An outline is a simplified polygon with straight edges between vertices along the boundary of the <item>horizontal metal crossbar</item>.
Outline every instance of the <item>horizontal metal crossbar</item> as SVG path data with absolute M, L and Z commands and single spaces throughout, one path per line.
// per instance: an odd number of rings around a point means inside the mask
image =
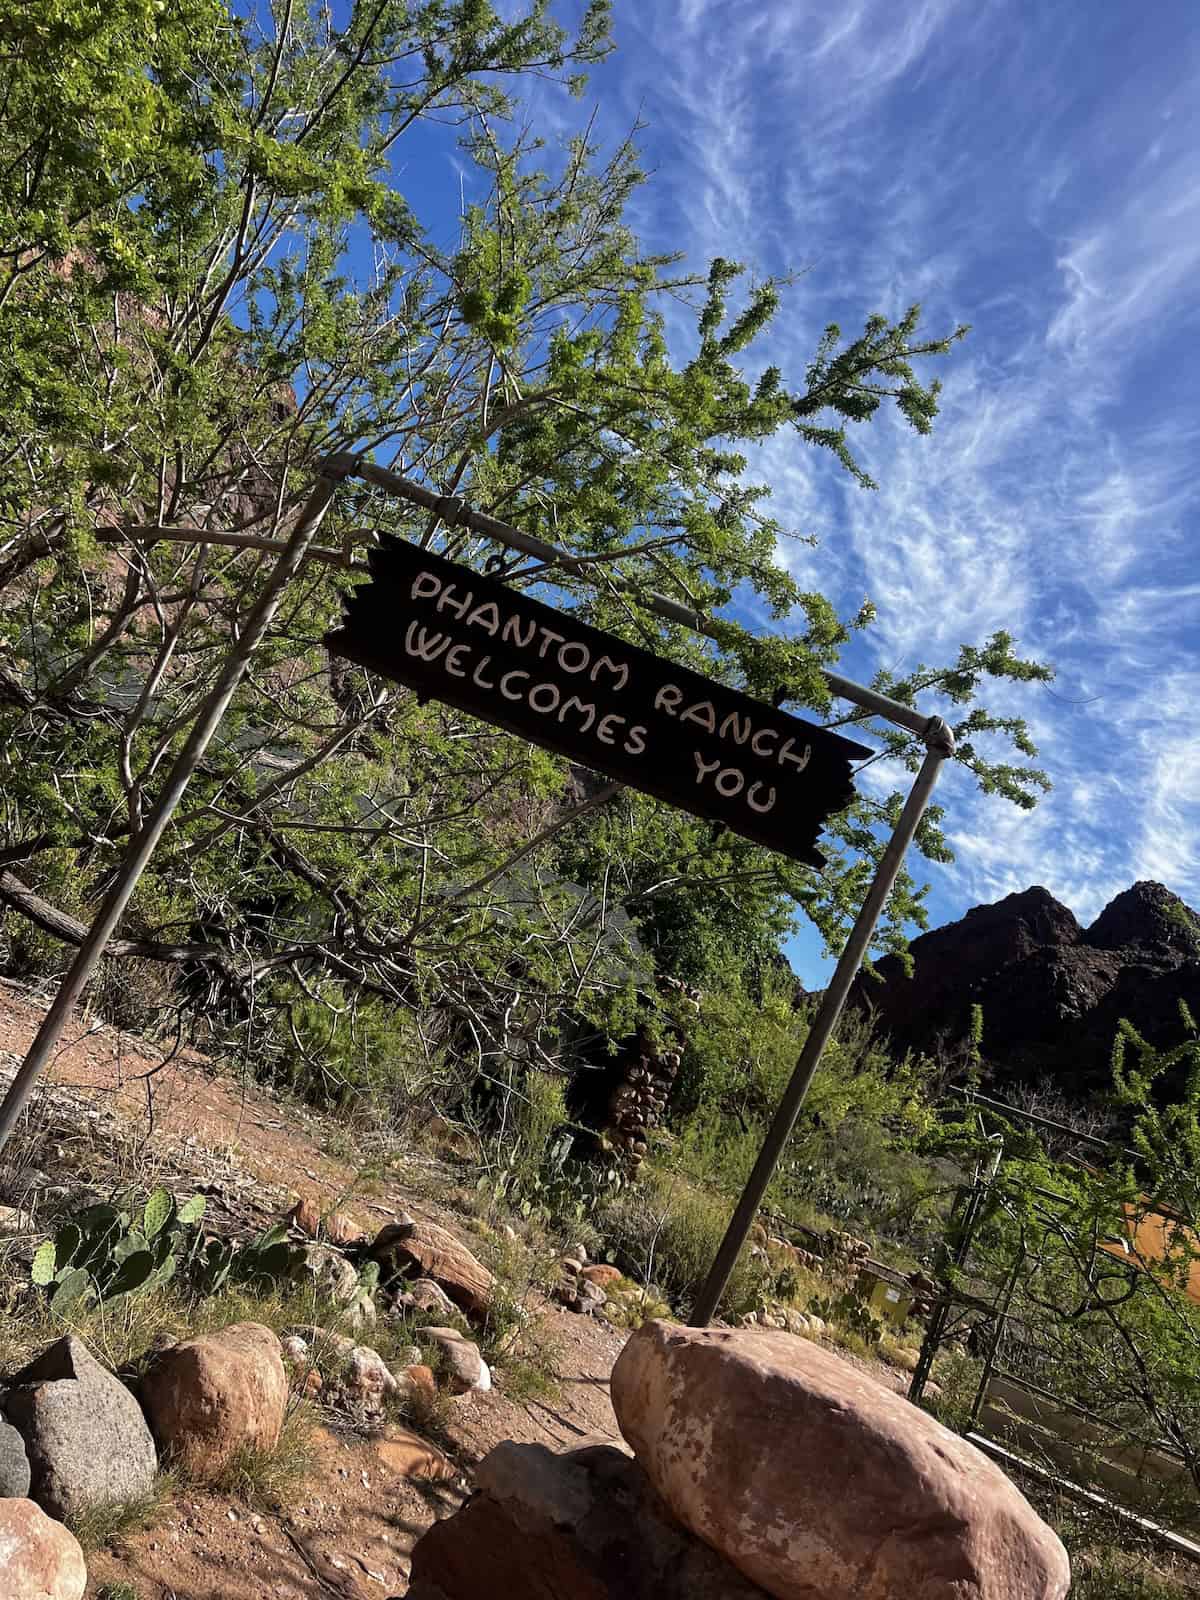
M 458 496 L 442 496 L 398 474 L 353 455 L 331 457 L 324 470 L 332 476 L 357 476 L 390 494 L 416 504 L 452 526 L 463 527 L 544 562 L 587 577 L 590 563 L 496 518 L 471 510 Z M 828 671 L 823 674 L 832 694 L 919 736 L 929 749 L 947 758 L 955 753 L 953 733 L 941 717 L 926 715 L 872 689 Z M 717 625 L 702 613 L 655 591 L 612 574 L 608 580 L 618 587 L 635 595 L 642 606 L 661 617 L 709 638 L 718 636 Z

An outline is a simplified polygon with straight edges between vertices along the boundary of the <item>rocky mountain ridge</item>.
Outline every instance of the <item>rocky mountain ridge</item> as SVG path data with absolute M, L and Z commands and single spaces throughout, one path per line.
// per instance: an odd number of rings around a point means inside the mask
M 973 909 L 962 918 L 913 940 L 911 978 L 896 956 L 877 962 L 878 979 L 860 975 L 852 998 L 872 1009 L 895 1047 L 932 1053 L 958 1050 L 969 1037 L 972 1005 L 980 1005 L 983 1015 L 983 1053 L 986 1075 L 996 1082 L 1052 1077 L 1065 1092 L 1085 1094 L 1108 1084 L 1112 1045 L 1120 1019 L 1126 1018 L 1155 1045 L 1167 1046 L 1181 1039 L 1180 999 L 1200 1016 L 1200 917 L 1162 884 L 1141 880 L 1114 898 L 1087 928 L 1041 885 Z

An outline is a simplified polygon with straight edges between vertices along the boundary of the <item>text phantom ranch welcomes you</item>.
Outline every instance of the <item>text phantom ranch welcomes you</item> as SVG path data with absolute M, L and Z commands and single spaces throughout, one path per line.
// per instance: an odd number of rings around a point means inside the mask
M 347 597 L 345 624 L 325 637 L 330 651 L 598 771 L 815 867 L 824 864 L 816 843 L 822 825 L 853 798 L 851 763 L 871 755 L 870 749 L 630 645 L 501 583 L 390 535 L 369 553 L 371 581 Z

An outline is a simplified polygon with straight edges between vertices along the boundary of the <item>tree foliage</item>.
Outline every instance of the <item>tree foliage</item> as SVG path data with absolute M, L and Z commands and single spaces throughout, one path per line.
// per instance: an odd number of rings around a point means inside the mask
M 1007 1312 L 999 1364 L 1085 1414 L 1092 1427 L 1070 1436 L 1082 1439 L 1074 1475 L 1087 1469 L 1087 1456 L 1124 1463 L 1135 1477 L 1145 1449 L 1163 1447 L 1177 1458 L 1190 1488 L 1180 1504 L 1179 1486 L 1146 1474 L 1136 1493 L 1159 1498 L 1164 1516 L 1193 1518 L 1194 1486 L 1199 1484 L 1200 1359 L 1200 1050 L 1193 1020 L 1184 1007 L 1180 1041 L 1169 1049 L 1154 1049 L 1124 1022 L 1115 1045 L 1112 1106 L 1124 1132 L 1122 1144 L 1086 1137 L 1071 1154 L 1049 1152 L 1044 1131 L 993 1119 L 1005 1152 L 957 1286 Z
M 404 1079 L 413 1094 L 446 1076 L 448 1062 L 558 1064 L 569 1017 L 621 1032 L 652 990 L 649 966 L 713 984 L 761 969 L 793 915 L 808 915 L 832 942 L 859 900 L 901 796 L 867 791 L 832 827 L 830 866 L 819 875 L 632 793 L 590 805 L 586 778 L 516 740 L 327 659 L 319 644 L 377 531 L 392 531 L 496 570 L 628 639 L 767 697 L 832 715 L 822 673 L 871 612 L 845 618 L 794 579 L 766 486 L 749 477 L 747 447 L 787 430 L 868 486 L 851 435 L 892 404 L 920 435 L 934 423 L 939 384 L 925 375 L 965 330 L 925 336 L 916 306 L 894 320 L 872 314 L 857 338 L 827 327 L 804 374 L 790 376 L 762 360 L 785 287 L 719 259 L 702 275 L 642 251 L 625 218 L 643 178 L 632 142 L 603 153 L 588 131 L 550 149 L 517 116 L 532 78 L 571 86 L 609 51 L 606 4 L 593 0 L 568 29 L 547 0 L 495 9 L 484 0 L 362 0 L 337 8 L 130 0 L 31 0 L 0 24 L 0 762 L 0 891 L 10 967 L 52 967 L 78 935 L 156 792 L 322 463 L 345 452 L 382 463 L 565 548 L 574 565 L 546 570 L 348 478 L 136 897 L 110 964 L 108 1003 L 145 1009 L 164 995 L 144 974 L 166 971 L 191 1020 L 242 1038 L 258 1063 L 358 1080 Z M 984 789 L 1028 805 L 1042 781 L 1023 722 L 988 715 L 976 697 L 989 680 L 1046 677 L 1001 634 L 945 666 L 878 680 L 897 698 L 955 702 L 964 759 Z M 458 129 L 465 205 L 455 240 L 424 226 L 404 190 L 406 163 L 431 124 Z M 661 589 L 720 619 L 716 644 L 663 622 L 613 577 Z M 880 939 L 896 947 L 921 898 L 905 876 Z M 911 737 L 875 727 L 882 753 L 912 767 L 922 752 Z M 935 809 L 918 841 L 929 858 L 947 858 Z M 748 599 L 771 620 L 767 631 L 738 623 Z M 667 328 L 682 304 L 695 320 L 688 340 Z

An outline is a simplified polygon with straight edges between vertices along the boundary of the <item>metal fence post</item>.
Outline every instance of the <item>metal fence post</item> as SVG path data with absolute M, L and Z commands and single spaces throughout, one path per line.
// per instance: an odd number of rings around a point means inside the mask
M 924 813 L 942 764 L 954 753 L 954 738 L 948 726 L 937 717 L 929 719 L 923 732 L 928 750 L 811 1026 L 795 1068 L 707 1278 L 697 1293 L 689 1322 L 694 1327 L 705 1327 L 716 1311 L 752 1224 L 786 1145 L 826 1045 L 838 1021 L 904 857 Z
M 337 484 L 332 476 L 321 476 L 229 654 L 213 692 L 207 698 L 140 831 L 131 840 L 123 862 L 67 972 L 0 1107 L 0 1152 L 6 1144 L 39 1078 L 52 1057 L 74 1005 L 94 973 L 140 879 L 244 675 L 253 652 L 278 609 L 286 586 L 298 569 L 332 499 Z M 204 543 L 203 531 L 197 530 L 197 543 Z

